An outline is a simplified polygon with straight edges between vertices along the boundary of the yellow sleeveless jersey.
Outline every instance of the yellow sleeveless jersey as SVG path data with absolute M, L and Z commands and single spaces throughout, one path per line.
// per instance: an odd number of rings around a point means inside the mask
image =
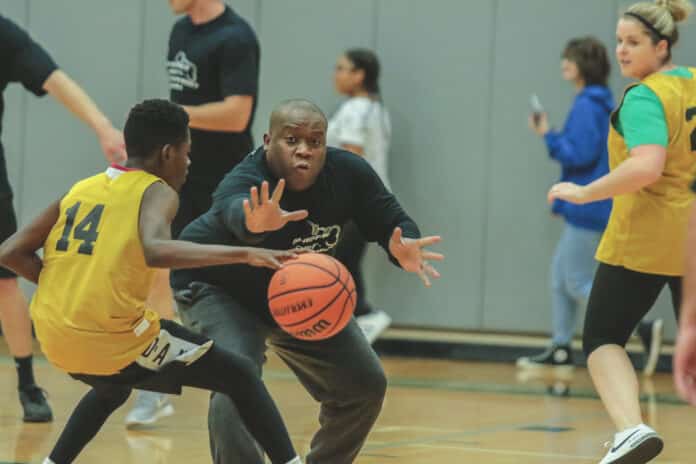
M 641 82 L 656 94 L 663 106 L 669 134 L 665 166 L 662 175 L 658 181 L 636 192 L 615 197 L 609 222 L 597 252 L 597 259 L 607 264 L 621 266 L 639 272 L 675 276 L 683 275 L 686 228 L 690 209 L 694 198 L 690 188 L 696 174 L 696 68 L 688 68 L 692 74 L 691 78 L 659 73 L 652 74 Z M 612 125 L 608 140 L 610 168 L 614 169 L 630 156 L 625 141 Z M 618 115 L 618 108 L 613 117 Z
M 43 267 L 31 307 L 37 337 L 47 358 L 58 367 L 70 373 L 101 375 L 114 374 L 131 363 L 148 347 L 159 331 L 159 316 L 145 305 L 156 272 L 146 265 L 139 234 L 139 214 L 142 197 L 146 189 L 161 179 L 144 171 L 130 170 L 114 166 L 103 173 L 83 180 L 74 185 L 60 203 L 60 217 L 52 229 L 44 245 Z

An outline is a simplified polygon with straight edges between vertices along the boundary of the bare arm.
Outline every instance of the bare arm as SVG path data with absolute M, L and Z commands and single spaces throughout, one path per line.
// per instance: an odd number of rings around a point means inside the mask
M 79 85 L 61 70 L 57 70 L 50 74 L 43 85 L 44 90 L 57 100 L 80 120 L 94 131 L 99 141 L 106 158 L 110 161 L 121 162 L 126 159 L 125 145 L 122 133 L 113 127 L 110 121 L 99 109 L 95 103 Z
M 690 215 L 687 234 L 686 253 L 686 267 L 683 279 L 683 295 L 679 323 L 679 332 L 677 338 L 673 360 L 675 386 L 681 397 L 696 406 L 696 286 L 696 238 L 696 205 L 693 205 Z
M 593 182 L 586 187 L 587 202 L 607 199 L 619 195 L 635 192 L 657 181 L 663 173 L 666 157 L 666 149 L 659 145 L 642 145 L 631 150 L 630 157 L 609 173 Z
M 203 104 L 198 106 L 183 106 L 190 118 L 190 127 L 205 130 L 231 132 L 241 132 L 248 126 L 252 111 L 253 105 L 253 97 L 245 95 L 236 95 L 227 97 L 222 101 Z
M 42 261 L 36 252 L 42 248 L 52 228 L 58 220 L 60 213 L 60 200 L 53 203 L 30 224 L 17 232 L 0 245 L 0 264 L 12 270 L 22 277 L 37 284 L 42 267 Z
M 171 239 L 171 225 L 178 208 L 178 195 L 169 186 L 159 182 L 149 187 L 142 199 L 139 223 L 140 235 L 146 261 L 148 266 L 163 268 L 189 268 L 243 263 L 275 269 L 280 267 L 282 261 L 295 257 L 294 252 L 268 250 L 259 248 L 237 247 L 218 245 L 207 245 Z
M 551 188 L 547 196 L 549 202 L 559 199 L 578 204 L 582 204 L 606 199 L 621 195 L 635 192 L 659 180 L 663 172 L 666 159 L 666 149 L 659 145 L 642 145 L 631 150 L 630 157 L 609 173 L 604 176 L 585 186 L 564 182 L 558 183 Z
M 685 274 L 683 278 L 683 289 L 682 304 L 679 323 L 684 326 L 696 327 L 696 203 L 692 208 L 687 230 L 686 251 L 686 263 Z

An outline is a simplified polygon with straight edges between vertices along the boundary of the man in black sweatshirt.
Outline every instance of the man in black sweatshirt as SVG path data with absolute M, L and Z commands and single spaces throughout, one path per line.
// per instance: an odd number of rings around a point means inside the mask
M 444 259 L 441 254 L 428 251 L 423 247 L 439 242 L 438 236 L 421 238 L 417 225 L 404 211 L 366 161 L 346 151 L 325 146 L 327 122 L 320 109 L 306 100 L 290 100 L 279 105 L 271 115 L 269 133 L 264 136 L 264 145 L 249 155 L 223 179 L 214 194 L 212 208 L 184 229 L 180 239 L 202 243 L 255 246 L 275 249 L 304 248 L 317 252 L 332 254 L 340 238 L 342 225 L 353 219 L 367 240 L 379 242 L 393 263 L 407 271 L 415 273 L 430 287 L 430 277 L 440 277 L 428 261 Z M 267 342 L 288 365 L 315 399 L 321 403 L 320 429 L 315 436 L 307 460 L 308 464 L 345 464 L 353 462 L 380 412 L 386 388 L 386 379 L 379 360 L 353 319 L 341 333 L 324 341 L 304 341 L 295 339 L 278 328 L 270 315 L 266 293 L 272 272 L 245 266 L 233 265 L 174 271 L 172 278 L 181 316 L 185 324 L 213 339 L 227 349 L 246 356 L 256 364 L 260 376 Z M 215 464 L 262 464 L 263 460 L 232 402 L 223 395 L 214 395 L 210 401 L 209 420 L 211 449 Z

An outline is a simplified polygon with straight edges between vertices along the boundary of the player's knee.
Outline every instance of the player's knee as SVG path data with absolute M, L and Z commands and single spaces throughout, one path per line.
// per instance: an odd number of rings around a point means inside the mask
M 583 352 L 586 358 L 601 345 L 599 343 L 597 338 L 584 333 L 582 339 L 582 346 Z
M 605 345 L 615 345 L 624 346 L 627 340 L 622 340 L 618 337 L 614 336 L 602 335 L 589 335 L 586 333 L 584 333 L 582 342 L 583 346 L 583 351 L 587 359 L 595 351 L 599 348 Z
M 222 350 L 218 348 L 219 351 L 225 359 L 225 361 L 229 366 L 233 366 L 233 370 L 235 371 L 235 377 L 241 376 L 246 379 L 255 378 L 261 378 L 262 372 L 261 366 L 250 358 L 246 356 L 228 351 Z
M 591 292 L 592 280 L 591 278 L 587 279 L 583 279 L 582 277 L 577 277 L 575 278 L 569 278 L 567 284 L 568 292 L 575 300 L 580 301 L 587 301 Z
M 386 394 L 387 386 L 387 379 L 383 370 L 380 368 L 378 369 L 372 369 L 369 371 L 361 374 L 360 379 L 360 396 L 371 402 L 378 402 L 381 404 Z
M 227 394 L 214 392 L 211 395 L 209 411 L 208 412 L 208 420 L 210 428 L 218 431 L 231 429 L 240 426 L 241 422 L 238 411 L 234 402 Z
M 125 403 L 131 392 L 131 388 L 125 388 L 115 387 L 113 388 L 94 390 L 94 393 L 98 399 L 100 404 L 106 409 L 111 410 L 115 410 Z
M 551 272 L 550 281 L 550 287 L 552 291 L 557 292 L 565 292 L 566 288 L 566 284 L 565 280 L 558 269 L 552 268 Z

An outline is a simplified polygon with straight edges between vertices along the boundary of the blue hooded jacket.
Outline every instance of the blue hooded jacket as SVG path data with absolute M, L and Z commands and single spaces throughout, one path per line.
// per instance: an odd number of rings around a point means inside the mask
M 561 164 L 561 181 L 586 185 L 609 172 L 607 141 L 609 128 L 610 114 L 614 107 L 614 100 L 611 92 L 606 86 L 592 85 L 584 88 L 576 97 L 569 113 L 562 131 L 549 131 L 544 137 L 550 157 Z M 580 205 L 573 204 L 558 199 L 553 204 L 552 211 L 563 216 L 568 223 L 580 228 L 601 231 L 605 229 L 611 210 L 611 199 Z

